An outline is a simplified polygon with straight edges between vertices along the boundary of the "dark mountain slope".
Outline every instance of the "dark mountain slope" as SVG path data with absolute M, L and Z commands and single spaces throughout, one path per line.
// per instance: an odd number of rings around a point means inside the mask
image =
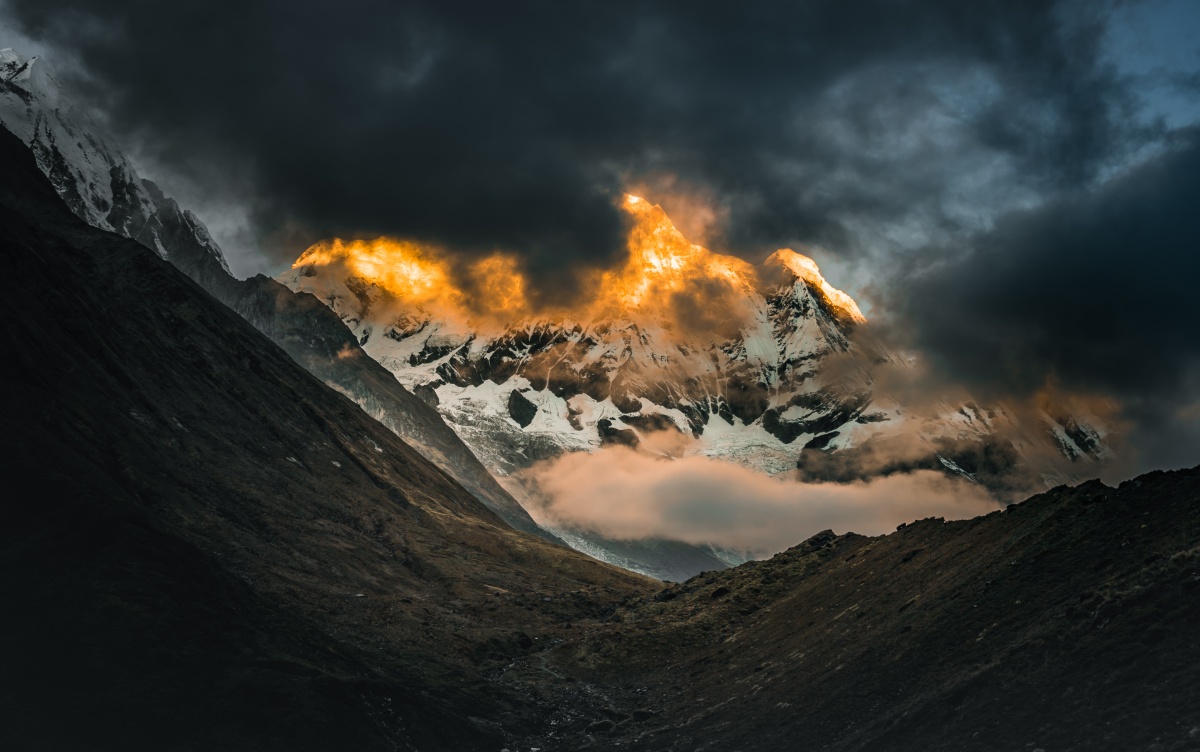
M 653 590 L 652 583 L 510 528 L 474 497 L 350 401 L 324 386 L 258 332 L 161 259 L 131 240 L 89 227 L 69 213 L 19 141 L 0 131 L 0 253 L 8 284 L 0 305 L 0 449 L 4 470 L 5 525 L 0 526 L 0 597 L 5 605 L 0 745 L 7 749 L 498 749 L 512 733 L 534 729 L 525 693 L 492 682 L 475 668 L 482 658 L 526 650 L 532 635 L 599 614 L 625 595 Z
M 556 652 L 557 670 L 606 684 L 629 720 L 558 742 L 561 748 L 633 749 L 722 750 L 826 749 L 833 750 L 1200 750 L 1200 512 L 1200 468 L 1170 473 L 1153 473 L 1111 489 L 1094 480 L 1075 488 L 1060 487 L 1003 511 L 965 522 L 919 521 L 881 538 L 823 533 L 768 560 L 692 579 L 617 613 L 612 625 Z
M 208 281 L 205 286 L 213 295 L 237 312 L 313 374 L 354 401 L 367 412 L 420 451 L 423 456 L 448 473 L 513 527 L 554 541 L 558 540 L 538 526 L 520 504 L 496 482 L 493 476 L 432 407 L 403 387 L 390 372 L 364 353 L 348 327 L 329 308 L 310 295 L 296 293 L 262 274 L 246 280 L 236 280 L 227 274 Z
M 11 49 L 0 55 L 0 123 L 24 140 L 40 168 L 74 214 L 94 227 L 110 230 L 134 240 L 170 262 L 227 305 L 243 313 L 296 360 L 375 414 L 381 409 L 395 411 L 386 424 L 421 453 L 458 480 L 514 527 L 554 539 L 538 528 L 522 507 L 501 487 L 438 414 L 398 384 L 390 374 L 364 356 L 354 360 L 347 357 L 361 353 L 358 342 L 338 318 L 263 277 L 239 282 L 231 275 L 218 246 L 198 218 L 162 192 L 154 182 L 141 179 L 132 163 L 76 108 L 41 58 L 26 59 Z

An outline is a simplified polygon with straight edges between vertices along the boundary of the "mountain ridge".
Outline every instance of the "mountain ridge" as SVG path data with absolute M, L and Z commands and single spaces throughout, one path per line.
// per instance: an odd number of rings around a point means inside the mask
M 434 406 L 501 480 L 564 452 L 598 450 L 611 443 L 638 445 L 654 432 L 673 431 L 685 439 L 683 453 L 724 458 L 773 475 L 794 474 L 840 482 L 844 473 L 820 477 L 832 463 L 847 466 L 879 445 L 911 437 L 907 460 L 991 485 L 1007 474 L 1066 480 L 1107 458 L 1106 427 L 1096 416 L 1080 416 L 1060 407 L 1020 418 L 1003 405 L 937 404 L 925 414 L 893 400 L 877 381 L 910 378 L 911 365 L 878 337 L 851 297 L 830 285 L 810 258 L 785 248 L 757 267 L 687 242 L 660 207 L 630 196 L 624 205 L 631 217 L 627 261 L 592 281 L 574 310 L 533 311 L 510 293 L 494 304 L 487 293 L 472 299 L 458 288 L 445 252 L 394 239 L 316 243 L 277 279 L 294 290 L 311 293 L 331 308 L 353 330 L 363 350 Z M 505 290 L 522 289 L 523 278 L 509 269 Z M 475 263 L 500 268 L 500 261 L 490 258 Z M 1058 466 L 1043 460 L 1060 454 Z
M 827 283 L 811 259 L 783 248 L 758 272 L 766 281 L 770 265 L 788 277 L 751 303 L 753 330 L 713 341 L 709 334 L 728 325 L 694 304 L 715 291 L 722 300 L 749 287 L 746 262 L 693 245 L 677 232 L 660 206 L 632 197 L 625 204 L 640 221 L 641 241 L 626 266 L 600 280 L 606 296 L 660 306 L 653 293 L 668 289 L 674 307 L 656 308 L 650 317 L 606 313 L 597 327 L 542 316 L 491 337 L 429 315 L 373 320 L 380 311 L 394 313 L 394 301 L 367 311 L 380 297 L 370 281 L 354 282 L 336 295 L 313 287 L 312 266 L 296 269 L 288 287 L 314 292 L 337 316 L 261 276 L 236 281 L 203 224 L 138 173 L 111 142 L 78 125 L 42 60 L 25 60 L 9 50 L 1 59 L 0 119 L 22 133 L 67 205 L 91 224 L 134 238 L 174 264 L 269 336 L 315 375 L 349 396 L 455 477 L 512 525 L 659 578 L 681 580 L 703 569 L 745 560 L 747 554 L 667 541 L 609 541 L 590 531 L 537 524 L 528 513 L 542 501 L 524 474 L 530 464 L 562 453 L 615 445 L 655 444 L 654 433 L 670 433 L 669 445 L 690 435 L 692 444 L 684 451 L 729 459 L 768 473 L 795 473 L 804 480 L 843 482 L 915 468 L 935 469 L 1008 490 L 1008 475 L 1026 475 L 1024 444 L 1047 442 L 1076 464 L 1090 466 L 1106 452 L 1104 431 L 1069 414 L 1043 417 L 1044 425 L 1012 438 L 1013 418 L 991 408 L 947 405 L 938 418 L 914 428 L 898 405 L 873 398 L 870 370 L 879 360 L 898 362 L 874 337 L 853 300 Z M 523 298 L 509 259 L 497 258 L 484 265 L 474 283 L 518 311 Z M 905 455 L 881 467 L 866 461 L 889 431 L 921 432 L 921 456 Z M 661 274 L 679 268 L 719 282 L 697 286 L 686 276 L 664 279 Z M 702 337 L 679 346 L 676 329 L 694 327 L 699 320 Z M 824 360 L 850 361 L 828 380 L 821 377 Z M 1044 473 L 1052 482 L 1077 477 L 1074 469 Z M 337 296 L 362 305 L 360 312 L 335 303 Z

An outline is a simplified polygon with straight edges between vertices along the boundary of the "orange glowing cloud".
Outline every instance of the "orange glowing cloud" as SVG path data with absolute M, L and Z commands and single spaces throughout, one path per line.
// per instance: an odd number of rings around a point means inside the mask
M 537 312 L 545 315 L 553 312 L 537 310 L 517 257 L 497 252 L 471 263 L 461 263 L 437 248 L 406 240 L 380 238 L 373 240 L 345 241 L 338 239 L 316 243 L 297 259 L 292 268 L 341 265 L 353 276 L 389 292 L 398 302 L 464 321 L 504 323 Z M 634 311 L 672 316 L 682 301 L 690 300 L 709 310 L 741 296 L 740 292 L 758 287 L 759 281 L 754 267 L 739 258 L 715 253 L 684 238 L 661 207 L 629 194 L 620 207 L 634 219 L 627 240 L 628 259 L 623 266 L 600 274 L 591 287 L 594 296 L 569 313 L 583 317 Z M 828 284 L 810 258 L 785 248 L 768 259 L 808 283 L 850 319 L 861 322 L 864 318 L 852 298 Z
M 297 259 L 292 268 L 342 265 L 354 277 L 364 280 L 388 292 L 400 303 L 415 306 L 456 318 L 511 317 L 528 313 L 527 285 L 516 258 L 506 254 L 494 253 L 466 266 L 461 285 L 456 279 L 450 258 L 438 249 L 410 241 L 382 237 L 372 240 L 345 241 L 338 239 L 316 243 Z M 463 316 L 468 310 L 472 317 Z
M 667 301 L 673 294 L 684 292 L 699 282 L 714 281 L 735 287 L 753 285 L 756 278 L 752 266 L 736 257 L 717 254 L 690 242 L 677 230 L 662 208 L 635 196 L 626 196 L 623 207 L 635 220 L 627 241 L 629 256 L 625 267 L 603 274 L 600 296 L 601 301 L 627 309 L 641 309 Z
M 521 272 L 518 260 L 513 256 L 497 253 L 471 264 L 467 273 L 470 284 L 475 293 L 475 297 L 488 314 L 512 317 L 530 313 L 531 306 L 527 293 L 527 281 Z
M 297 259 L 292 268 L 344 264 L 353 275 L 377 285 L 404 301 L 419 305 L 438 304 L 459 305 L 462 293 L 451 282 L 447 264 L 437 251 L 409 241 L 384 238 L 369 240 L 344 241 L 337 239 L 316 243 Z

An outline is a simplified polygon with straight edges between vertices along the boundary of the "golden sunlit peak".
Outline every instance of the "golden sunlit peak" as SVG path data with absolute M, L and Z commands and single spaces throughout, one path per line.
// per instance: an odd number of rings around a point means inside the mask
M 623 208 L 633 217 L 634 223 L 627 240 L 629 258 L 624 268 L 606 273 L 603 278 L 601 300 L 625 308 L 642 308 L 654 304 L 669 304 L 672 297 L 681 293 L 692 292 L 696 285 L 715 280 L 733 286 L 748 284 L 754 274 L 749 265 L 737 258 L 715 254 L 701 246 L 689 242 L 678 230 L 660 206 L 633 195 L 626 195 Z
M 866 320 L 856 303 L 849 295 L 835 288 L 826 281 L 813 260 L 807 256 L 785 248 L 777 251 L 766 260 L 768 264 L 775 263 L 783 266 L 808 285 L 820 291 L 833 307 L 854 321 L 865 322 Z

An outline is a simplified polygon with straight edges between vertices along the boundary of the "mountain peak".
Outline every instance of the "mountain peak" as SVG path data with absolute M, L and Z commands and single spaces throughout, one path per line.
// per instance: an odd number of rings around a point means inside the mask
M 59 87 L 43 58 L 36 56 L 27 58 L 12 48 L 0 49 L 0 80 L 40 98 L 50 105 L 57 105 L 59 98 Z
M 676 227 L 662 207 L 635 196 L 627 195 L 622 207 L 634 221 L 627 239 L 628 259 L 625 265 L 605 274 L 600 295 L 601 302 L 614 303 L 622 310 L 670 307 L 678 296 L 697 296 L 702 290 L 711 294 L 714 286 L 729 289 L 750 288 L 755 275 L 750 265 L 737 257 L 720 254 L 689 241 Z
M 116 143 L 104 135 L 85 108 L 75 107 L 43 57 L 25 57 L 12 48 L 0 49 L 0 124 L 31 148 L 38 165 L 73 212 L 90 225 L 126 236 L 157 252 L 196 278 L 218 278 L 229 272 L 221 251 L 199 219 L 163 194 L 152 182 L 144 180 Z
M 812 288 L 819 291 L 836 311 L 844 315 L 852 321 L 861 323 L 867 321 L 857 304 L 849 295 L 829 284 L 822 275 L 816 263 L 809 257 L 786 248 L 777 251 L 766 260 L 765 264 L 780 266 L 789 271 Z

